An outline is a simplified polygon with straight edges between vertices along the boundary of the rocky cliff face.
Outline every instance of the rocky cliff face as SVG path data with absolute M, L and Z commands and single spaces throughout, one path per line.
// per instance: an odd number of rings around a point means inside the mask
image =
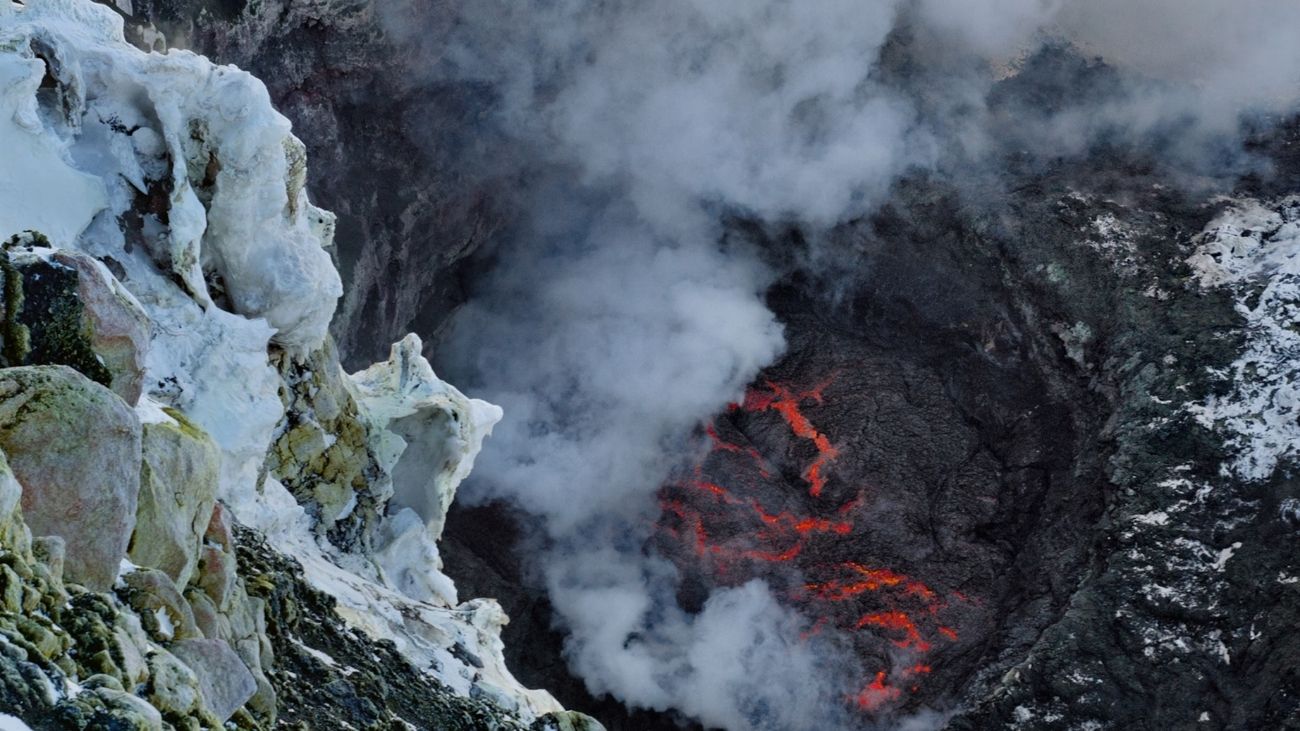
M 732 232 L 758 243 L 788 275 L 768 295 L 786 328 L 789 355 L 763 372 L 743 399 L 699 430 L 711 451 L 664 491 L 655 547 L 674 559 L 685 578 L 678 602 L 696 608 L 709 589 L 763 577 L 821 627 L 845 632 L 865 667 L 851 699 L 863 724 L 931 708 L 949 728 L 1275 728 L 1295 722 L 1296 553 L 1294 280 L 1300 137 L 1294 122 L 1272 120 L 1250 147 L 1270 172 L 1191 181 L 1158 163 L 1146 149 L 1118 146 L 1064 158 L 1031 154 L 1013 132 L 1017 116 L 1105 87 L 1109 72 L 1056 49 L 996 86 L 991 104 L 1009 131 L 992 164 L 954 176 L 915 176 L 894 187 L 889 206 L 837 229 L 829 249 L 841 264 L 835 278 L 801 264 L 801 234 L 739 221 Z M 204 572 L 234 550 L 241 606 L 261 600 L 266 621 L 254 694 L 275 692 L 280 719 L 310 722 L 321 708 L 352 725 L 435 717 L 449 727 L 508 722 L 551 707 L 514 688 L 492 650 L 502 616 L 491 603 L 454 604 L 449 582 L 418 567 L 441 561 L 463 593 L 499 597 L 512 618 L 503 652 L 525 683 L 549 688 L 571 706 L 596 710 L 612 729 L 672 728 L 689 720 L 623 711 L 617 701 L 592 699 L 565 668 L 549 605 L 508 538 L 514 518 L 504 506 L 452 512 L 443 546 L 432 544 L 461 467 L 425 480 L 436 453 L 392 464 L 391 446 L 425 429 L 463 442 L 469 455 L 490 415 L 424 375 L 405 406 L 391 409 L 421 346 L 406 340 L 382 369 L 352 380 L 336 369 L 333 346 L 273 348 L 269 378 L 258 348 L 230 351 L 260 380 L 258 404 L 286 415 L 263 421 L 260 453 L 241 438 L 212 436 L 224 453 L 268 471 L 267 519 L 247 518 L 270 542 L 236 529 L 211 560 L 166 548 L 193 529 L 157 532 L 158 549 L 131 544 L 132 562 L 161 570 L 198 618 L 238 651 L 234 618 L 215 620 Z M 506 212 L 486 194 L 493 168 L 479 115 L 490 89 L 427 83 L 402 64 L 412 47 L 436 48 L 456 9 L 440 2 L 401 8 L 420 38 L 392 36 L 370 3 L 250 4 L 156 0 L 121 6 L 140 45 L 168 38 L 258 73 L 307 144 L 312 191 L 339 214 L 337 254 L 349 287 L 334 331 L 347 360 L 359 363 L 410 328 L 432 337 L 457 303 L 465 263 Z M 117 314 L 118 349 L 76 339 L 63 346 L 33 335 L 38 320 L 20 313 L 6 319 L 6 343 L 34 337 L 8 364 L 64 362 L 129 398 L 132 362 L 148 360 L 129 335 L 139 314 Z M 182 421 L 141 426 L 142 464 L 199 474 L 204 460 L 171 458 Z M 39 539 L 16 573 L 41 597 L 76 547 Z M 123 578 L 124 588 L 78 600 L 149 631 L 160 615 Z M 114 713 L 135 702 L 104 679 L 84 683 L 78 713 Z M 239 310 L 215 268 L 176 271 L 190 300 L 204 285 L 215 303 Z M 145 238 L 147 214 L 172 190 L 144 185 L 123 219 Z M 126 496 L 103 497 L 120 521 L 148 522 L 146 479 L 131 509 Z M 48 257 L 16 252 L 10 276 L 26 282 Z M 404 664 L 387 644 L 375 651 L 366 636 L 388 637 L 414 667 L 438 667 L 441 686 Z M 201 155 L 185 174 L 201 203 L 210 166 Z M 143 649 L 165 659 L 176 639 L 161 635 Z M 45 225 L 51 239 L 70 236 L 62 214 Z M 196 494 L 182 512 L 198 521 L 208 500 Z M 171 390 L 151 386 L 151 398 L 177 403 Z M 217 482 L 256 484 L 225 469 Z M 129 423 L 119 451 L 136 449 Z M 350 562 L 368 551 L 380 569 Z M 292 674 L 329 678 L 308 688 Z M 203 405 L 183 411 L 202 426 Z M 407 629 L 411 616 L 435 631 Z
M 332 330 L 346 364 L 358 368 L 385 354 L 389 343 L 413 330 L 432 337 L 463 299 L 461 279 L 469 256 L 492 237 L 506 211 L 489 195 L 503 169 L 492 161 L 501 151 L 481 123 L 492 90 L 468 84 L 438 84 L 426 73 L 456 15 L 447 2 L 372 3 L 347 0 L 306 3 L 187 0 L 145 0 L 117 5 L 128 17 L 128 35 L 139 45 L 165 44 L 199 51 L 219 62 L 237 65 L 264 81 L 279 110 L 291 119 L 313 163 L 308 173 L 312 194 L 338 217 L 337 260 L 348 286 Z M 385 29 L 389 17 L 409 34 L 396 34 Z
M 596 728 L 596 724 L 516 682 L 503 663 L 499 633 L 507 618 L 493 600 L 458 601 L 456 588 L 441 572 L 436 544 L 447 509 L 501 410 L 466 396 L 434 376 L 414 335 L 393 346 L 389 360 L 348 376 L 326 331 L 342 289 L 330 257 L 336 217 L 309 202 L 305 150 L 255 77 L 187 52 L 145 53 L 125 43 L 120 14 L 84 0 L 0 4 L 0 143 L 8 156 L 0 175 L 3 293 L 0 383 L 0 707 L 0 721 L 45 729 L 271 728 L 276 726 L 457 729 Z

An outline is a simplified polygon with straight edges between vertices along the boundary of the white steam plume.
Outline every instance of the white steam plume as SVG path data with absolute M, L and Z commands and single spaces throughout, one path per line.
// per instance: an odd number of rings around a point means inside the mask
M 657 512 L 655 493 L 685 452 L 690 430 L 731 400 L 784 348 L 780 327 L 761 299 L 773 276 L 743 244 L 726 244 L 720 213 L 822 228 L 870 211 L 903 171 L 933 164 L 943 146 L 901 89 L 882 87 L 873 74 L 882 46 L 902 16 L 977 54 L 1004 59 L 1035 44 L 1041 32 L 1073 34 L 1079 43 L 1162 79 L 1200 83 L 1207 118 L 1255 105 L 1275 110 L 1274 97 L 1292 94 L 1297 49 L 1268 22 L 1270 13 L 1294 20 L 1294 4 L 1257 0 L 1228 26 L 1233 44 L 1200 56 L 1179 42 L 1139 48 L 1129 36 L 1139 27 L 1156 34 L 1162 18 L 1185 25 L 1187 37 L 1215 39 L 1217 4 L 1190 1 L 888 0 L 475 0 L 468 2 L 430 74 L 487 83 L 501 95 L 497 121 L 519 148 L 521 219 L 475 299 L 461 311 L 440 355 L 474 390 L 504 406 L 506 417 L 462 494 L 464 500 L 510 499 L 537 517 L 545 548 L 537 559 L 568 635 L 569 660 L 594 693 L 608 692 L 636 706 L 677 710 L 730 730 L 843 727 L 841 678 L 859 677 L 852 659 L 798 642 L 800 620 L 759 583 L 714 593 L 698 616 L 677 608 L 672 566 L 645 553 L 645 542 Z M 1150 114 L 1185 114 L 1189 107 L 1168 103 Z M 394 11 L 394 30 L 414 34 Z
M 467 35 L 456 59 L 463 73 L 480 74 L 503 91 L 509 130 L 538 148 L 547 181 L 528 187 L 527 245 L 505 248 L 483 299 L 472 300 L 458 318 L 447 350 L 471 361 L 479 389 L 508 413 L 466 494 L 510 498 L 539 517 L 550 546 L 539 560 L 556 609 L 567 628 L 570 663 L 595 693 L 608 692 L 635 706 L 682 711 L 711 726 L 733 729 L 837 728 L 846 723 L 839 680 L 857 681 L 853 661 L 800 642 L 801 618 L 780 605 L 761 582 L 715 593 L 695 617 L 676 607 L 673 567 L 643 551 L 657 512 L 656 491 L 689 449 L 685 439 L 699 422 L 742 395 L 745 385 L 784 348 L 781 330 L 761 298 L 772 276 L 743 246 L 724 246 L 720 211 L 769 220 L 795 217 L 824 226 L 867 209 L 906 166 L 929 162 L 930 146 L 914 129 L 910 106 L 869 79 L 881 45 L 895 21 L 892 4 L 841 0 L 802 2 L 718 0 L 519 4 L 482 1 L 465 8 Z

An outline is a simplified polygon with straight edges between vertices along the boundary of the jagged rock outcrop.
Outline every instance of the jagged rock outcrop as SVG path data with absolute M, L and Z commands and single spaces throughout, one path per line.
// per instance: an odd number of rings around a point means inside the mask
M 397 346 L 393 362 L 355 379 L 346 375 L 325 332 L 341 289 L 329 255 L 335 220 L 307 197 L 305 151 L 256 78 L 187 52 L 145 54 L 125 44 L 121 16 L 86 0 L 41 0 L 0 4 L 0 145 L 12 153 L 0 174 L 0 236 L 11 236 L 0 260 L 4 288 L 0 382 L 0 447 L 14 469 L 0 468 L 0 708 L 38 729 L 272 728 L 279 718 L 315 720 L 295 699 L 339 692 L 346 708 L 330 718 L 406 724 L 421 728 L 520 728 L 584 722 L 545 693 L 520 687 L 505 667 L 499 635 L 506 617 L 491 599 L 457 603 L 454 586 L 438 571 L 436 539 L 450 499 L 500 412 L 465 397 L 436 378 L 414 338 Z M 346 638 L 349 663 L 321 688 L 281 665 L 318 657 L 308 626 Z M 409 554 L 375 554 L 377 536 L 412 549 Z M 420 477 L 401 481 L 407 502 L 390 506 L 396 474 Z M 422 488 L 435 491 L 414 522 L 409 519 Z M 308 606 L 285 600 L 286 593 L 314 597 Z M 437 709 L 460 708 L 470 715 L 439 716 Z
M 1113 70 L 1059 48 L 1026 63 L 994 89 L 991 102 L 999 137 L 992 164 L 960 190 L 923 175 L 906 180 L 880 214 L 843 226 L 829 247 L 858 273 L 829 287 L 815 272 L 797 271 L 772 293 L 771 304 L 787 327 L 793 353 L 762 376 L 813 388 L 842 368 L 837 383 L 797 405 L 846 457 L 827 470 L 831 494 L 866 485 L 879 490 L 851 516 L 870 536 L 817 548 L 837 558 L 886 560 L 895 573 L 874 575 L 906 589 L 905 575 L 979 600 L 968 604 L 947 595 L 955 638 L 923 626 L 936 650 L 922 680 L 893 675 L 897 641 L 909 641 L 903 622 L 860 632 L 862 654 L 886 669 L 878 697 L 905 707 L 962 702 L 953 728 L 1269 728 L 1294 723 L 1294 535 L 1300 512 L 1294 481 L 1293 306 L 1287 262 L 1300 160 L 1294 122 L 1251 143 L 1273 163 L 1271 183 L 1253 177 L 1217 186 L 1236 203 L 1180 189 L 1185 180 L 1153 164 L 1148 150 L 1104 148 L 1077 158 L 1035 157 L 1016 129 L 1045 108 L 1067 108 L 1115 81 Z M 441 182 L 415 134 L 446 150 L 474 123 L 480 90 L 403 84 L 401 40 L 386 33 L 371 3 L 215 3 L 204 0 L 148 0 L 134 3 L 135 15 L 218 57 L 274 73 L 272 93 L 310 136 L 314 181 L 342 214 L 340 256 L 353 281 L 336 333 L 345 350 L 368 355 L 414 323 L 431 336 L 458 301 L 454 267 L 498 221 L 476 181 Z M 565 698 L 583 699 L 582 682 L 567 678 L 544 599 L 524 587 L 503 509 L 465 513 L 443 552 L 462 589 L 502 596 L 516 621 L 505 633 L 530 683 L 564 683 Z M 770 506 L 807 508 L 802 470 L 816 454 L 770 408 L 718 416 L 721 435 L 771 458 L 783 468 L 753 490 Z M 432 47 L 454 9 L 435 3 L 404 10 Z M 709 466 L 731 482 L 746 483 L 748 453 L 723 451 Z M 688 580 L 682 600 L 698 600 L 711 578 L 680 545 Z M 797 236 L 747 231 L 783 260 L 802 243 Z M 382 196 L 354 183 L 369 176 L 400 175 L 410 185 Z M 341 515 L 350 493 L 331 484 L 315 499 Z M 735 534 L 763 517 L 749 514 L 723 523 Z M 930 615 L 916 588 L 918 617 Z M 409 118 L 376 111 L 409 108 Z M 321 460 L 314 446 L 300 462 Z M 322 444 L 308 433 L 297 444 Z
M 411 330 L 432 337 L 466 296 L 461 279 L 472 254 L 488 243 L 509 217 L 493 193 L 502 188 L 505 166 L 493 163 L 496 155 L 510 154 L 483 121 L 492 93 L 475 82 L 426 84 L 427 65 L 441 54 L 440 46 L 455 22 L 455 7 L 444 3 L 376 3 L 339 0 L 311 3 L 190 0 L 134 0 L 129 6 L 128 28 L 135 43 L 147 49 L 167 41 L 250 71 L 265 81 L 280 110 L 293 121 L 313 163 L 308 173 L 309 187 L 323 205 L 339 215 L 337 254 L 348 287 L 332 329 L 350 370 L 382 357 L 389 344 Z
M 131 406 L 140 398 L 149 336 L 149 321 L 141 306 L 101 262 L 79 252 L 66 250 L 52 251 L 48 238 L 30 231 L 9 238 L 1 255 L 4 272 L 4 359 L 7 365 L 67 365 L 100 384 L 109 386 Z

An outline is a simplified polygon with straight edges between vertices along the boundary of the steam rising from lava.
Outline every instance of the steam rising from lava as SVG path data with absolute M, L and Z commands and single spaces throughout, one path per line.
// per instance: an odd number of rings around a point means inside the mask
M 442 348 L 442 365 L 466 386 L 504 406 L 506 417 L 462 494 L 467 501 L 509 498 L 537 517 L 536 559 L 568 635 L 569 661 L 591 688 L 639 706 L 677 710 L 726 729 L 840 728 L 849 725 L 845 697 L 872 711 L 898 700 L 898 681 L 930 671 L 921 659 L 891 669 L 865 669 L 810 626 L 797 607 L 848 601 L 866 592 L 894 591 L 924 610 L 942 600 L 926 585 L 868 563 L 840 566 L 838 574 L 807 578 L 802 605 L 755 580 L 716 590 L 693 615 L 677 605 L 678 571 L 647 548 L 660 515 L 714 558 L 725 557 L 686 505 L 657 501 L 660 488 L 701 449 L 690 435 L 731 402 L 776 413 L 817 452 L 801 476 L 810 497 L 822 497 L 836 447 L 799 409 L 802 396 L 777 383 L 746 393 L 746 385 L 783 350 L 782 331 L 761 297 L 775 276 L 747 245 L 728 236 L 723 217 L 800 224 L 813 232 L 870 212 L 904 171 L 938 165 L 942 152 L 994 131 L 965 134 L 981 117 L 936 119 L 922 92 L 881 79 L 880 51 L 901 21 L 962 49 L 1004 59 L 1035 42 L 1043 26 L 1074 33 L 1082 43 L 1173 81 L 1184 81 L 1192 54 L 1179 44 L 1136 50 L 1126 33 L 1167 14 L 1208 34 L 1219 22 L 1210 2 L 1045 2 L 1038 0 L 802 0 L 548 0 L 477 0 L 462 6 L 452 46 L 430 62 L 430 77 L 479 82 L 500 96 L 494 119 L 513 147 L 519 216 Z M 1261 70 L 1269 59 L 1299 67 L 1296 46 L 1278 42 L 1274 14 L 1299 24 L 1294 4 L 1258 0 L 1229 19 L 1228 29 L 1261 42 L 1222 45 L 1207 58 L 1220 62 L 1197 75 L 1201 94 L 1176 97 L 1216 101 L 1204 118 L 1218 126 L 1247 102 L 1278 110 L 1290 70 Z M 810 536 L 842 536 L 852 516 L 803 516 L 754 504 L 723 487 L 699 482 L 720 504 L 748 511 L 759 529 L 749 545 L 734 548 L 748 560 L 790 560 Z M 890 608 L 864 614 L 847 629 L 876 631 L 915 652 L 956 632 Z M 1138 127 L 1194 108 L 1169 99 L 1103 111 Z M 995 74 L 961 76 L 952 82 L 969 99 L 981 100 Z M 765 468 L 763 455 L 718 440 L 714 443 Z M 1049 123 L 1052 134 L 1079 137 L 1088 125 Z M 768 550 L 761 535 L 794 536 L 792 543 Z M 1095 7 L 1140 23 L 1120 27 Z M 1242 85 L 1244 75 L 1260 73 L 1267 83 Z M 394 9 L 394 32 L 411 34 Z

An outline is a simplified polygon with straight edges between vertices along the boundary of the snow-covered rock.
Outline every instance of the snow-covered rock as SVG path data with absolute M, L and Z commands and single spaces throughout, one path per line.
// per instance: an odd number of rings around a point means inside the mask
M 447 513 L 460 483 L 467 477 L 484 442 L 503 415 L 499 407 L 477 399 L 471 399 L 437 377 L 421 353 L 422 341 L 413 333 L 392 346 L 390 358 L 352 376 L 363 410 L 385 439 L 378 449 L 382 466 L 392 474 L 394 492 L 379 554 L 380 562 L 409 595 L 422 599 L 441 594 L 440 588 L 418 578 L 426 574 L 417 567 L 431 563 L 438 568 L 442 567 L 434 542 L 441 537 Z M 443 597 L 455 601 L 454 594 Z
M 1201 288 L 1228 288 L 1245 323 L 1246 342 L 1242 354 L 1218 378 L 1229 382 L 1229 394 L 1211 397 L 1193 407 L 1199 421 L 1205 426 L 1224 430 L 1236 455 L 1224 469 L 1242 478 L 1254 480 L 1268 478 L 1280 461 L 1300 456 L 1300 346 L 1300 334 L 1294 327 L 1300 316 L 1300 198 L 1292 196 L 1272 203 L 1253 200 L 1236 201 L 1207 226 L 1189 263 Z
M 118 708 L 148 726 L 159 710 L 199 719 L 249 713 L 261 723 L 274 722 L 276 705 L 267 615 L 273 583 L 243 574 L 230 519 L 265 534 L 269 548 L 300 561 L 306 581 L 334 599 L 338 615 L 373 638 L 389 640 L 437 686 L 483 701 L 504 728 L 522 728 L 535 717 L 563 710 L 548 693 L 523 688 L 504 665 L 500 635 L 507 616 L 493 600 L 458 602 L 452 582 L 443 575 L 436 545 L 452 498 L 501 413 L 494 405 L 468 398 L 435 376 L 414 335 L 396 345 L 390 360 L 348 377 L 326 335 L 342 285 L 328 253 L 334 232 L 333 215 L 312 206 L 305 189 L 306 153 L 256 78 L 188 52 L 144 53 L 123 43 L 121 16 L 89 0 L 0 1 L 0 177 L 0 241 L 10 240 L 13 256 L 69 275 L 65 294 L 91 326 L 76 341 L 82 371 L 116 389 L 112 392 L 59 365 L 39 367 L 83 380 L 136 427 L 131 475 L 96 447 L 71 456 L 32 439 L 5 442 L 27 502 L 40 491 L 47 463 L 55 457 L 80 464 L 87 487 L 114 477 L 123 496 L 110 524 L 79 532 L 42 523 L 37 509 L 28 515 L 38 535 L 58 533 L 66 538 L 69 575 L 105 592 L 93 600 L 116 624 L 103 631 L 139 638 L 115 655 L 129 667 L 105 666 L 106 684 L 81 695 L 91 709 Z M 60 608 L 58 556 L 30 560 L 51 579 L 27 594 Z M 147 502 L 129 561 L 124 560 L 136 521 L 141 421 L 145 422 Z M 183 648 L 221 648 L 222 676 L 203 679 L 201 652 L 190 657 Z M 110 534 L 113 544 L 94 548 L 103 563 L 86 573 L 86 537 Z M 32 708 L 59 703 L 58 692 L 38 689 Z M 152 673 L 145 710 L 129 705 Z M 93 414 L 75 413 L 82 427 L 109 428 Z M 71 684 L 82 666 L 61 660 Z M 33 328 L 34 349 L 49 340 Z
M 123 43 L 121 17 L 107 8 L 78 0 L 47 0 L 27 5 L 3 4 L 0 73 L 5 90 L 0 100 L 0 142 L 18 152 L 19 164 L 5 171 L 0 225 L 11 230 L 40 229 L 58 246 L 73 245 L 95 215 L 124 213 L 137 196 L 154 196 L 142 217 L 143 243 L 157 261 L 177 276 L 201 305 L 226 298 L 233 312 L 265 319 L 275 330 L 276 342 L 299 350 L 320 345 L 342 289 L 327 252 L 330 215 L 309 205 L 304 188 L 302 144 L 291 136 L 289 122 L 272 109 L 264 85 L 235 68 L 217 66 L 192 53 L 145 54 Z M 219 281 L 225 292 L 212 292 L 208 280 Z

